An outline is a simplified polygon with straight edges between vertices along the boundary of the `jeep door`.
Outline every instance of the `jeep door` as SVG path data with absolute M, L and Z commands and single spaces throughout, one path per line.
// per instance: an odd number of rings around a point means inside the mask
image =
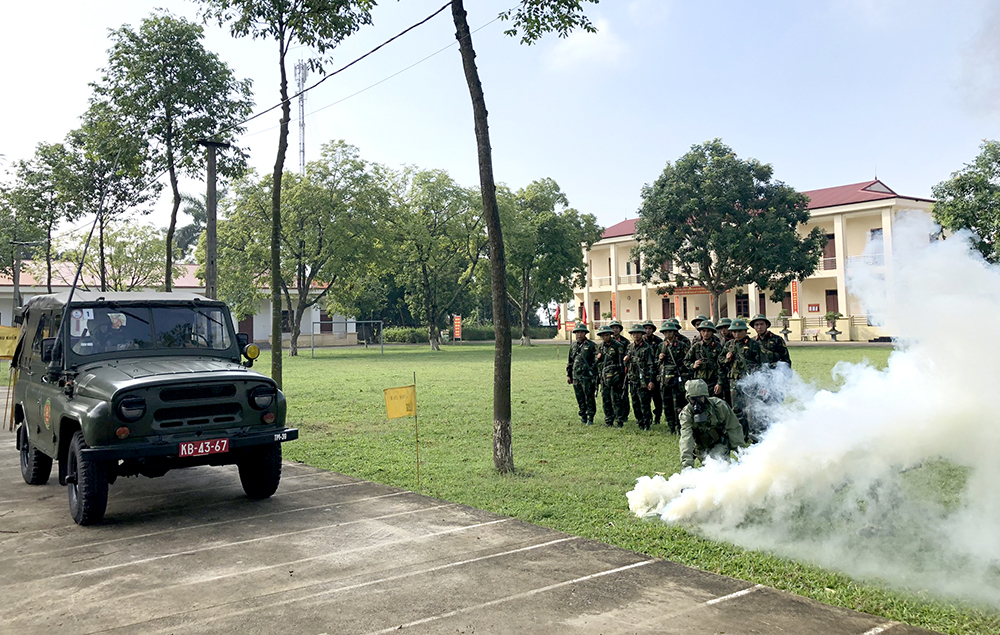
M 22 358 L 27 358 L 21 372 L 25 374 L 28 381 L 25 388 L 23 405 L 26 421 L 30 424 L 28 429 L 30 437 L 35 446 L 50 456 L 55 454 L 55 440 L 52 422 L 50 422 L 50 400 L 54 394 L 59 394 L 58 384 L 48 374 L 47 363 L 42 360 L 42 343 L 45 339 L 55 337 L 61 320 L 61 311 L 44 311 L 39 314 L 31 340 L 30 349 L 22 352 Z

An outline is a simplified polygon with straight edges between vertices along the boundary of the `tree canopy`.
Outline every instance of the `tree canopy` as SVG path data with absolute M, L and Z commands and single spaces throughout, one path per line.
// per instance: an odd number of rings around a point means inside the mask
M 644 186 L 636 229 L 637 246 L 632 256 L 641 261 L 641 274 L 644 280 L 661 280 L 668 289 L 679 286 L 701 285 L 712 295 L 712 318 L 719 316 L 719 297 L 728 290 L 752 283 L 771 290 L 771 299 L 780 300 L 787 285 L 793 280 L 805 278 L 815 270 L 826 238 L 821 229 L 815 228 L 803 237 L 797 229 L 809 220 L 808 198 L 778 180 L 773 180 L 773 168 L 754 159 L 742 160 L 726 145 L 717 139 L 694 147 L 673 164 L 668 163 L 659 178 L 651 185 Z M 674 274 L 668 274 L 671 265 L 676 268 Z
M 126 25 L 110 33 L 112 44 L 102 79 L 93 85 L 94 95 L 91 102 L 105 109 L 116 120 L 123 134 L 146 141 L 148 158 L 156 171 L 167 171 L 173 199 L 170 223 L 166 234 L 164 283 L 166 290 L 170 291 L 174 257 L 173 240 L 181 198 L 177 178 L 182 174 L 193 175 L 201 173 L 206 162 L 204 150 L 197 144 L 199 139 L 211 137 L 215 140 L 233 142 L 242 129 L 239 123 L 249 115 L 253 106 L 250 80 L 239 80 L 226 63 L 203 46 L 203 27 L 163 11 L 144 19 L 137 30 Z M 234 146 L 221 157 L 217 169 L 221 176 L 236 176 L 245 169 L 245 154 Z
M 964 229 L 972 231 L 975 236 L 973 245 L 991 263 L 1000 262 L 1000 142 L 986 139 L 980 147 L 981 151 L 974 161 L 952 175 L 949 179 L 938 184 L 931 189 L 936 200 L 933 209 L 933 217 L 942 227 L 953 232 Z

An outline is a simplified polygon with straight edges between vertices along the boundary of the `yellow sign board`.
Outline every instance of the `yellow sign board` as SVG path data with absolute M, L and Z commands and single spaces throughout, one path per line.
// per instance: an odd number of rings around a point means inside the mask
M 416 415 L 416 394 L 415 385 L 391 388 L 384 389 L 387 418 L 390 419 Z
M 0 326 L 0 359 L 11 359 L 15 349 L 20 332 L 20 328 L 16 327 L 4 327 Z

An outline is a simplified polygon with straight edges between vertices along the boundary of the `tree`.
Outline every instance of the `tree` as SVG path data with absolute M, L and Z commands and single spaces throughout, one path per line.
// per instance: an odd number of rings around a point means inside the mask
M 181 198 L 184 205 L 181 212 L 191 217 L 192 222 L 179 228 L 175 234 L 177 250 L 186 258 L 192 255 L 198 244 L 201 234 L 206 230 L 208 213 L 206 195 L 199 195 L 183 194 Z M 217 203 L 221 204 L 229 192 L 225 186 L 218 188 L 216 196 Z
M 792 280 L 805 278 L 815 270 L 826 239 L 820 228 L 815 228 L 803 238 L 797 233 L 798 227 L 809 220 L 808 198 L 779 181 L 772 181 L 773 168 L 754 159 L 742 160 L 727 146 L 718 139 L 696 146 L 674 164 L 669 163 L 654 184 L 644 186 L 636 231 L 637 246 L 632 256 L 641 262 L 641 274 L 645 282 L 657 278 L 665 281 L 664 266 L 674 262 L 679 270 L 669 288 L 676 286 L 701 285 L 711 293 L 713 319 L 719 315 L 719 299 L 727 290 L 751 283 L 772 290 L 771 298 L 780 302 L 785 288 Z
M 963 229 L 971 230 L 975 235 L 973 245 L 991 263 L 1000 262 L 1000 141 L 984 140 L 979 154 L 973 162 L 932 188 L 933 195 L 937 200 L 933 208 L 934 219 L 943 227 L 953 232 Z
M 512 451 L 510 382 L 511 360 L 511 345 L 510 324 L 507 316 L 506 261 L 492 162 L 492 154 L 488 126 L 488 115 L 483 91 L 475 61 L 475 53 L 463 0 L 451 0 L 452 12 L 464 72 L 472 101 L 479 167 L 483 217 L 488 233 L 495 339 L 494 384 L 494 464 L 499 473 L 511 473 L 514 468 Z M 546 33 L 553 31 L 564 37 L 577 27 L 589 31 L 596 30 L 582 11 L 582 2 L 597 2 L 597 0 L 522 0 L 515 8 L 501 14 L 501 18 L 512 21 L 512 27 L 504 32 L 513 38 L 521 32 L 521 43 L 530 45 Z
M 202 45 L 204 34 L 202 27 L 164 11 L 143 20 L 137 31 L 126 25 L 111 33 L 112 45 L 107 66 L 100 81 L 92 85 L 94 90 L 93 104 L 103 104 L 127 134 L 145 140 L 149 158 L 156 171 L 167 171 L 172 197 L 171 217 L 166 236 L 164 284 L 166 290 L 171 291 L 174 254 L 174 235 L 181 196 L 178 186 L 178 177 L 183 174 L 193 176 L 203 171 L 206 159 L 197 140 L 209 137 L 219 141 L 233 141 L 243 129 L 239 124 L 252 112 L 251 81 L 237 79 L 228 65 Z M 238 176 L 245 168 L 245 154 L 234 146 L 220 158 L 217 170 L 224 177 Z
M 586 263 L 583 256 L 583 246 L 589 247 L 600 238 L 601 231 L 594 216 L 569 209 L 567 198 L 553 179 L 548 178 L 535 181 L 512 195 L 508 213 L 504 214 L 505 205 L 501 206 L 501 217 L 505 227 L 504 238 L 508 269 L 508 288 L 510 300 L 519 311 L 521 330 L 521 345 L 530 345 L 529 318 L 540 306 L 572 298 L 573 288 L 582 285 L 586 275 Z
M 0 273 L 11 277 L 16 261 L 31 258 L 39 246 L 44 244 L 44 230 L 29 219 L 18 213 L 10 198 L 10 188 L 0 185 Z M 37 245 L 18 243 L 37 243 Z
M 272 175 L 271 228 L 271 268 L 272 333 L 281 333 L 281 243 L 282 225 L 280 200 L 290 117 L 290 103 L 287 86 L 286 55 L 295 43 L 314 49 L 321 56 L 364 25 L 371 23 L 370 9 L 375 5 L 374 0 L 199 0 L 205 4 L 204 18 L 216 20 L 220 26 L 230 22 L 230 33 L 235 37 L 267 38 L 272 40 L 278 45 L 279 85 L 281 116 L 277 155 Z M 271 376 L 280 389 L 282 385 L 281 339 L 277 336 L 273 342 Z M 310 70 L 322 72 L 325 59 L 316 57 L 307 61 Z
M 7 192 L 6 198 L 16 217 L 27 223 L 40 227 L 44 233 L 45 273 L 47 292 L 52 293 L 53 231 L 60 222 L 76 220 L 82 212 L 79 202 L 73 195 L 76 190 L 73 182 L 76 177 L 71 154 L 62 143 L 53 144 L 39 143 L 32 160 L 20 160 L 15 165 L 15 183 Z
M 417 171 L 408 169 L 398 176 L 398 188 L 393 211 L 389 214 L 387 222 L 396 259 L 397 281 L 406 291 L 406 299 L 413 316 L 427 325 L 430 348 L 440 350 L 440 331 L 446 323 L 444 318 L 461 308 L 459 302 L 469 287 L 486 242 L 480 217 L 474 204 L 477 192 L 459 186 L 442 170 Z
M 81 287 L 90 288 L 86 279 L 99 279 L 104 291 L 125 292 L 149 288 L 157 288 L 161 279 L 162 269 L 162 256 L 165 245 L 165 232 L 150 225 L 123 224 L 115 229 L 108 229 L 105 234 L 105 254 L 103 259 L 92 250 L 88 250 L 82 269 Z M 73 262 L 80 262 L 86 238 L 84 235 L 73 244 L 61 245 L 61 250 L 64 258 Z M 174 278 L 182 273 L 176 266 L 173 272 Z M 65 282 L 71 285 L 72 279 Z
M 301 332 L 301 321 L 307 310 L 322 302 L 369 262 L 377 212 L 384 199 L 366 162 L 359 158 L 357 149 L 342 141 L 323 145 L 320 160 L 308 163 L 305 175 L 287 174 L 283 177 L 282 212 L 283 216 L 281 284 L 291 332 L 290 355 L 297 355 L 297 339 Z M 235 198 L 233 212 L 224 222 L 243 229 L 235 232 L 228 226 L 221 232 L 219 266 L 245 287 L 259 287 L 270 265 L 267 235 L 259 229 L 270 227 L 267 203 L 271 185 L 269 176 L 261 181 L 240 183 Z M 254 295 L 228 285 L 220 289 L 220 296 L 241 305 L 255 301 Z

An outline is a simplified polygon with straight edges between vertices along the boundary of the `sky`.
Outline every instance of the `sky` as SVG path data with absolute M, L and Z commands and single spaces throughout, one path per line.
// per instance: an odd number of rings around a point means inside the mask
M 1000 139 L 1000 4 L 986 0 L 884 0 L 738 1 L 606 0 L 585 9 L 599 32 L 573 34 L 563 40 L 552 34 L 531 47 L 504 35 L 505 24 L 495 18 L 517 0 L 466 0 L 489 116 L 496 180 L 516 189 L 542 178 L 554 178 L 577 210 L 595 215 L 603 227 L 637 216 L 642 188 L 695 145 L 718 137 L 740 156 L 772 164 L 775 178 L 801 191 L 870 180 L 876 176 L 901 195 L 930 198 L 932 187 L 975 159 L 983 139 Z M 305 132 L 306 160 L 317 159 L 321 144 L 340 138 L 358 147 L 363 158 L 397 168 L 404 165 L 446 170 L 463 186 L 479 185 L 472 109 L 448 10 L 307 94 Z M 107 58 L 108 30 L 138 23 L 157 8 L 197 21 L 199 5 L 188 0 L 53 0 L 43 3 L 6 3 L 0 45 L 4 98 L 0 102 L 0 170 L 7 173 L 15 161 L 30 158 L 37 142 L 59 142 L 77 125 Z M 243 77 L 252 78 L 258 112 L 278 102 L 277 45 L 270 41 L 232 38 L 226 29 L 209 23 L 204 44 Z M 335 50 L 326 70 L 338 68 L 439 9 L 445 0 L 383 0 L 373 13 L 374 25 L 361 30 Z M 275 160 L 279 116 L 277 110 L 249 123 L 241 140 L 259 173 L 270 173 Z M 298 170 L 298 120 L 292 122 L 286 169 Z M 165 227 L 170 215 L 166 194 L 150 219 Z M 204 182 L 188 178 L 181 190 L 202 194 Z M 300 46 L 290 56 L 292 62 L 315 54 Z

